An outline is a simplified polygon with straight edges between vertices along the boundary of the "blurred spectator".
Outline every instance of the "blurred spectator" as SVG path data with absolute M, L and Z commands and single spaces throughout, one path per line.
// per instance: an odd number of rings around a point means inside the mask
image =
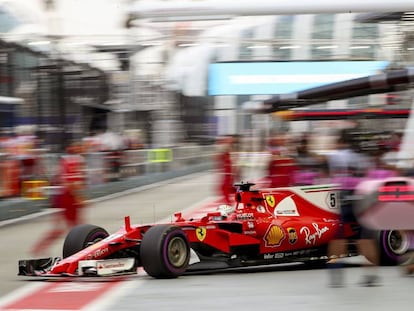
M 145 146 L 142 139 L 142 135 L 141 130 L 137 129 L 130 129 L 124 131 L 124 135 L 123 136 L 125 148 L 129 150 L 143 149 Z
M 106 181 L 116 181 L 120 179 L 121 175 L 120 171 L 123 159 L 124 152 L 126 148 L 124 139 L 116 133 L 109 131 L 107 131 L 97 136 L 100 138 L 101 151 L 105 153 Z
M 31 252 L 35 255 L 39 255 L 61 236 L 67 232 L 71 228 L 81 223 L 80 210 L 85 206 L 84 194 L 83 194 L 85 183 L 85 165 L 83 157 L 81 155 L 83 149 L 81 144 L 71 144 L 67 149 L 66 154 L 61 157 L 58 176 L 56 176 L 55 184 L 58 188 L 57 193 L 52 198 L 52 207 L 59 208 L 62 210 L 56 214 L 57 218 L 53 222 L 53 228 L 49 231 L 33 247 Z
M 29 125 L 20 125 L 15 128 L 14 135 L 3 140 L 2 144 L 4 152 L 8 154 L 10 161 L 17 161 L 19 168 L 18 173 L 13 177 L 18 180 L 19 190 L 18 192 L 21 193 L 23 181 L 35 179 L 38 172 L 37 169 L 39 166 L 39 157 L 36 151 L 37 149 L 37 138 L 35 134 L 35 126 Z
M 341 131 L 338 141 L 336 150 L 328 155 L 328 164 L 332 182 L 338 184 L 340 193 L 340 226 L 338 230 L 336 238 L 331 241 L 328 247 L 328 253 L 331 259 L 329 264 L 330 270 L 330 285 L 333 287 L 339 287 L 343 286 L 343 276 L 342 265 L 337 260 L 341 257 L 347 255 L 348 240 L 345 233 L 346 227 L 357 223 L 353 210 L 353 205 L 355 204 L 354 191 L 357 184 L 361 181 L 367 170 L 368 164 L 366 157 L 352 149 L 352 140 L 349 131 L 345 129 Z M 359 253 L 364 256 L 373 264 L 362 280 L 361 285 L 366 286 L 374 286 L 379 285 L 379 279 L 373 267 L 378 266 L 379 262 L 379 253 L 375 239 L 375 232 L 361 226 L 361 231 L 359 235 L 351 238 L 356 240 Z
M 20 173 L 20 164 L 18 160 L 14 158 L 7 154 L 3 154 L 1 160 L 0 164 L 1 180 L 1 197 L 3 198 L 20 196 L 21 192 L 20 177 L 19 179 Z
M 391 137 L 385 141 L 384 140 L 383 144 L 386 150 L 393 151 L 398 151 L 402 140 L 402 134 L 394 131 L 394 132 L 391 133 Z
M 382 154 L 382 160 L 387 164 L 393 166 L 395 166 L 397 163 L 398 156 L 401 143 L 402 140 L 401 133 L 393 132 L 388 140 L 384 141 L 382 145 L 383 147 L 384 152 Z
M 236 138 L 231 136 L 227 136 L 219 139 L 217 143 L 218 148 L 218 152 L 216 156 L 216 163 L 220 176 L 219 187 L 218 191 L 222 197 L 223 202 L 228 205 L 232 204 L 231 196 L 235 193 L 236 189 L 234 185 L 239 175 L 237 166 L 234 164 L 237 163 L 233 157 L 236 150 L 237 142 Z
M 101 151 L 115 151 L 124 150 L 125 146 L 123 138 L 118 134 L 114 132 L 110 131 L 105 131 L 105 132 L 98 134 L 97 137 L 100 143 Z
M 387 163 L 383 155 L 387 152 L 388 148 L 380 145 L 376 151 L 372 154 L 371 158 L 373 165 L 367 172 L 365 178 L 369 180 L 376 179 L 380 179 L 392 177 L 395 177 L 399 175 L 398 169 L 393 164 Z
M 100 138 L 96 135 L 89 135 L 91 136 L 87 136 L 82 139 L 82 143 L 84 147 L 84 151 L 87 153 L 99 152 L 101 149 L 102 148 Z
M 314 184 L 318 181 L 323 177 L 323 169 L 324 161 L 322 157 L 310 151 L 309 144 L 310 144 L 308 136 L 306 134 L 300 138 L 297 148 L 297 152 L 296 157 L 297 169 L 294 176 L 294 185 L 309 185 Z
M 269 143 L 269 147 L 271 154 L 271 158 L 268 165 L 267 174 L 267 178 L 269 182 L 269 187 L 282 187 L 293 186 L 295 182 L 295 174 L 297 170 L 297 165 L 295 159 L 288 152 L 289 149 L 283 144 L 285 140 L 276 138 L 272 138 Z
M 103 163 L 104 169 L 104 173 L 105 177 L 100 179 L 104 179 L 107 181 L 114 181 L 118 180 L 121 176 L 121 171 L 120 171 L 122 164 L 124 152 L 127 147 L 125 143 L 125 139 L 120 135 L 114 132 L 107 130 L 109 131 L 99 131 L 92 135 L 83 139 L 83 143 L 86 149 L 85 151 L 90 153 L 101 152 Z
M 8 143 L 11 137 L 9 131 L 1 131 L 0 139 L 1 157 L 0 161 L 1 191 L 1 198 L 4 198 L 18 196 L 20 193 L 20 183 L 19 179 L 20 173 L 20 169 L 19 162 L 10 155 L 9 150 Z
M 330 184 L 331 182 L 331 180 L 329 172 L 329 165 L 326 159 L 321 159 L 318 168 L 318 173 L 316 177 L 313 181 L 314 181 L 314 184 Z

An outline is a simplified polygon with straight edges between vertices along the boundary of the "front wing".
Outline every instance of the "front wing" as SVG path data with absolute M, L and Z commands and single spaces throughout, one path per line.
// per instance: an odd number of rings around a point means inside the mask
M 52 267 L 62 259 L 58 257 L 48 257 L 50 258 L 31 259 L 19 260 L 18 266 L 19 270 L 18 275 L 29 276 L 45 276 L 49 277 L 70 276 L 109 276 L 131 274 L 136 274 L 135 258 L 100 259 L 102 260 L 81 260 L 78 264 L 78 273 L 73 275 L 71 274 L 54 274 L 50 273 Z

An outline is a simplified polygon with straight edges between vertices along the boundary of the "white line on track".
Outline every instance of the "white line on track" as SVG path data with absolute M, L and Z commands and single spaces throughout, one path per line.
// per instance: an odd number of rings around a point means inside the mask
M 23 216 L 22 216 L 18 218 L 10 219 L 2 221 L 0 221 L 0 227 L 1 227 L 13 224 L 18 222 L 22 222 L 26 221 L 40 217 L 45 216 L 56 213 L 62 210 L 63 209 L 55 208 L 46 208 L 39 212 Z
M 37 291 L 43 287 L 44 287 L 48 286 L 46 282 L 34 282 L 22 287 L 18 289 L 3 297 L 0 297 L 0 310 L 3 310 L 1 306 L 7 305 L 23 297 L 27 296 L 32 293 Z
M 111 289 L 108 293 L 94 301 L 85 307 L 80 310 L 83 311 L 101 311 L 108 307 L 115 302 L 118 298 L 122 296 L 126 293 L 130 291 L 135 290 L 138 286 L 139 282 L 130 280 L 126 280 L 119 283 L 116 287 Z

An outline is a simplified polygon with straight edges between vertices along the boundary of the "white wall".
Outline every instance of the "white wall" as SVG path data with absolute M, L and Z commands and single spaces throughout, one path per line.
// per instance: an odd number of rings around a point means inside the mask
M 116 35 L 125 33 L 123 26 L 126 14 L 125 10 L 127 1 L 123 0 L 55 0 L 56 6 L 56 11 L 50 14 L 45 10 L 44 0 L 12 0 L 13 3 L 20 6 L 32 15 L 50 31 L 48 33 L 68 35 Z

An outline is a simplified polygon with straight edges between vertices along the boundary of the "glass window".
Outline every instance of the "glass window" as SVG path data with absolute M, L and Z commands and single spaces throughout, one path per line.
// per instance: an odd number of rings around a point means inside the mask
M 378 39 L 379 35 L 378 25 L 376 24 L 353 23 L 352 35 L 352 39 L 374 39 L 374 40 Z
M 292 37 L 293 32 L 294 16 L 288 15 L 284 16 L 279 16 L 276 21 L 274 31 L 274 38 L 277 39 L 291 39 Z
M 288 15 L 284 16 L 279 16 L 276 20 L 274 31 L 274 38 L 282 43 L 273 46 L 273 58 L 280 60 L 289 60 L 291 57 L 291 49 L 285 48 L 289 43 L 292 38 L 293 34 L 293 29 L 295 18 L 295 16 Z
M 333 49 L 332 50 L 332 45 L 334 23 L 334 19 L 335 15 L 331 14 L 319 14 L 314 16 L 312 31 L 312 39 L 314 42 L 311 49 L 312 59 L 327 59 L 331 58 Z
M 251 98 L 250 95 L 238 95 L 237 97 L 236 95 L 237 105 L 237 117 L 236 124 L 237 132 L 244 130 L 242 129 L 247 129 L 251 127 L 250 122 L 251 124 L 251 119 L 249 118 L 247 113 L 243 112 L 242 108 L 244 103 L 248 102 Z
M 351 47 L 350 56 L 354 59 L 375 59 L 376 57 L 376 52 L 379 46 L 375 45 L 361 45 L 359 46 L 355 46 Z
M 247 29 L 242 32 L 241 37 L 241 41 L 239 53 L 239 58 L 242 59 L 248 60 L 252 59 L 253 55 L 253 51 L 252 47 L 254 44 L 253 40 L 248 40 L 253 38 L 254 34 L 254 30 L 252 29 Z
M 376 50 L 378 49 L 378 45 L 374 43 L 378 42 L 379 34 L 379 30 L 377 24 L 354 23 L 352 29 L 352 39 L 350 47 L 350 56 L 353 58 L 368 59 L 372 59 L 376 57 Z
M 278 44 L 273 46 L 273 55 L 274 59 L 281 60 L 289 60 L 291 57 L 291 53 L 292 49 L 286 48 L 286 44 L 284 45 Z
M 314 16 L 313 26 L 312 31 L 312 38 L 315 39 L 333 39 L 333 35 L 334 15 L 330 14 L 320 14 Z
M 332 54 L 332 49 L 328 47 L 330 46 L 325 46 L 322 44 L 313 44 L 311 50 L 312 55 L 312 59 L 319 60 L 327 59 L 331 58 Z

